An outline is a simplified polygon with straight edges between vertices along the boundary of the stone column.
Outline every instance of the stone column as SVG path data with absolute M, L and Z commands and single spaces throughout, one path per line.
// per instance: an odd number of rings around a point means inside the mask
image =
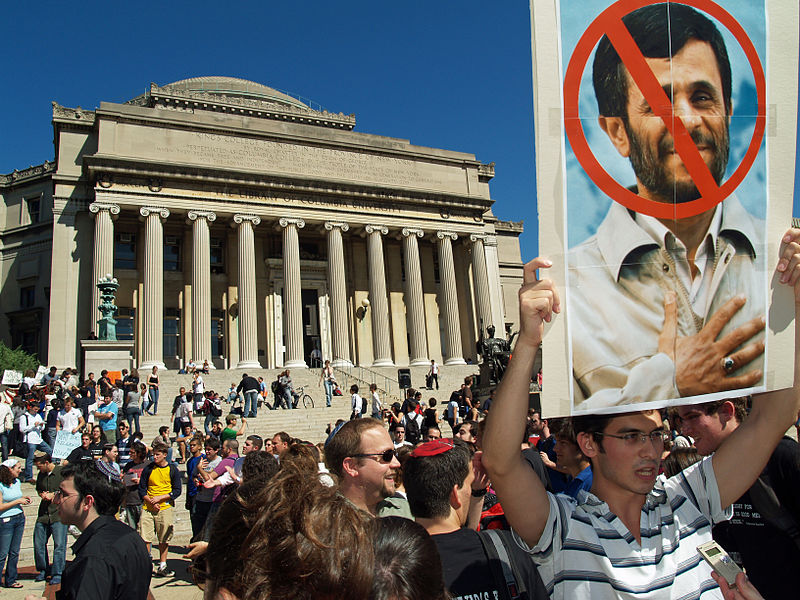
M 437 231 L 440 280 L 440 309 L 444 314 L 446 343 L 446 356 L 445 365 L 460 365 L 465 364 L 462 354 L 462 350 L 458 302 L 452 244 L 457 238 L 457 234 L 450 231 Z
M 332 341 L 332 350 L 331 365 L 336 366 L 351 366 L 349 335 L 344 256 L 342 233 L 349 231 L 349 224 L 340 222 L 325 222 L 324 227 L 327 232 L 328 250 L 328 265 L 327 269 L 330 298 Z
M 304 358 L 301 285 L 298 230 L 305 226 L 305 222 L 301 219 L 281 218 L 278 223 L 283 230 L 283 266 L 284 288 L 284 333 L 286 349 L 284 357 L 284 368 L 307 368 Z
M 238 225 L 238 305 L 239 361 L 236 367 L 240 369 L 251 368 L 261 368 L 258 358 L 257 330 L 256 283 L 254 238 L 253 227 L 259 224 L 261 220 L 257 215 L 237 214 L 233 217 L 234 225 Z
M 193 223 L 192 232 L 192 272 L 191 276 L 192 292 L 192 358 L 201 365 L 205 359 L 212 363 L 211 348 L 211 289 L 210 266 L 210 245 L 209 222 L 213 222 L 216 218 L 216 214 L 212 212 L 200 211 L 190 211 L 187 215 L 189 221 Z
M 89 326 L 91 331 L 97 332 L 97 323 L 100 318 L 99 310 L 100 300 L 100 294 L 96 285 L 99 279 L 108 274 L 113 274 L 114 224 L 111 216 L 120 214 L 120 206 L 113 204 L 95 202 L 89 205 L 89 211 L 95 215 L 95 226 L 92 273 L 92 300 Z
M 410 344 L 410 366 L 417 366 L 429 365 L 427 350 L 422 280 L 418 243 L 418 238 L 422 238 L 424 234 L 422 229 L 402 228 L 404 260 L 405 266 L 406 307 Z
M 387 293 L 382 236 L 388 234 L 388 228 L 384 226 L 368 225 L 364 228 L 367 234 L 369 294 L 373 340 L 373 351 L 374 359 L 373 366 L 379 367 L 386 366 L 393 366 L 391 351 L 389 331 L 390 332 Z
M 476 234 L 470 235 L 473 273 L 473 277 L 475 288 L 475 292 L 479 321 L 479 328 L 482 323 L 482 331 L 479 332 L 479 336 L 484 335 L 487 327 L 494 324 L 492 315 L 489 286 L 488 273 L 487 269 L 484 242 L 485 236 Z
M 162 219 L 168 218 L 170 214 L 167 208 L 141 207 L 139 212 L 141 216 L 145 218 L 145 239 L 143 293 L 141 312 L 143 337 L 142 344 L 142 361 L 138 369 L 150 369 L 154 366 L 164 370 L 163 355 L 163 255 L 164 248 Z

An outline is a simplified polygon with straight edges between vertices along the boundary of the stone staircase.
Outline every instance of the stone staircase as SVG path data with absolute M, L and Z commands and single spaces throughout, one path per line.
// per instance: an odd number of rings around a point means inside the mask
M 397 383 L 397 368 L 373 368 L 354 367 L 336 370 L 336 379 L 344 395 L 333 397 L 333 407 L 326 407 L 324 389 L 319 383 L 320 369 L 294 369 L 291 373 L 295 389 L 304 388 L 314 401 L 314 409 L 269 410 L 262 407 L 255 419 L 248 419 L 246 433 L 255 433 L 265 438 L 274 436 L 276 432 L 285 431 L 293 437 L 314 443 L 323 442 L 327 436 L 325 431 L 328 424 L 335 424 L 337 419 L 348 419 L 351 413 L 349 388 L 353 384 L 359 385 L 360 394 L 368 393 L 369 384 L 375 382 L 384 404 L 387 408 L 393 401 L 401 401 L 403 394 Z M 163 371 L 159 373 L 160 387 L 159 411 L 156 417 L 142 415 L 139 419 L 145 442 L 149 445 L 158 433 L 158 427 L 170 424 L 170 414 L 173 400 L 182 385 L 191 391 L 192 376 L 180 374 L 175 371 Z M 452 391 L 458 389 L 466 376 L 478 372 L 478 365 L 440 367 L 439 390 L 428 390 L 423 388 L 428 367 L 411 367 L 411 386 L 422 391 L 426 403 L 431 397 L 436 398 L 441 413 Z M 32 496 L 33 503 L 25 508 L 26 526 L 20 552 L 19 566 L 32 565 L 34 561 L 33 548 L 33 532 L 39 501 L 34 486 L 22 483 L 23 494 Z M 215 370 L 203 376 L 205 389 L 216 391 L 225 398 L 231 382 L 240 383 L 242 370 Z M 176 503 L 173 546 L 187 545 L 191 534 L 189 515 L 184 506 L 185 497 L 181 496 Z M 247 373 L 254 377 L 262 377 L 269 385 L 283 369 L 247 369 Z M 73 557 L 69 548 L 75 540 L 70 534 L 67 540 L 67 561 Z M 202 430 L 204 416 L 196 416 L 195 425 Z M 230 410 L 230 405 L 223 403 L 223 420 Z M 270 390 L 267 400 L 272 404 L 273 396 Z M 174 457 L 178 456 L 177 446 L 173 446 Z M 52 557 L 52 540 L 49 545 L 49 556 Z M 182 472 L 185 465 L 179 465 Z

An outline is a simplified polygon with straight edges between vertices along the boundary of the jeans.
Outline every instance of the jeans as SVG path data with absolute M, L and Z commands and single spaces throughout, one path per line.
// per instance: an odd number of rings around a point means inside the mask
M 0 519 L 0 571 L 5 565 L 5 574 L 4 585 L 7 586 L 13 585 L 17 580 L 17 566 L 22 538 L 24 533 L 25 519 L 24 514 L 21 513 L 10 517 L 5 517 Z
M 3 461 L 7 460 L 9 453 L 9 445 L 8 432 L 4 432 L 0 433 L 0 443 L 2 446 L 2 457 Z
M 60 577 L 64 569 L 66 558 L 66 544 L 68 527 L 60 522 L 49 524 L 37 522 L 35 525 L 33 539 L 34 546 L 35 564 L 36 569 L 40 575 L 44 574 L 48 574 L 54 577 Z M 52 568 L 48 569 L 49 563 L 47 542 L 52 535 L 54 546 Z
M 138 405 L 130 411 L 126 410 L 125 415 L 127 421 L 130 429 L 131 433 L 133 433 L 141 431 L 140 426 L 140 411 Z
M 28 452 L 25 467 L 24 475 L 26 481 L 33 479 L 33 464 L 34 454 L 37 449 L 52 455 L 52 448 L 45 442 L 43 441 L 37 444 L 28 443 Z
M 291 391 L 287 388 L 285 388 L 281 391 L 283 403 L 283 408 L 294 409 L 293 403 L 293 399 Z
M 249 418 L 250 416 L 255 417 L 257 416 L 258 402 L 258 398 L 259 394 L 257 390 L 249 390 L 244 392 L 244 414 L 245 418 Z
M 159 388 L 155 388 L 151 387 L 148 392 L 148 401 L 146 401 L 143 407 L 143 412 L 148 412 L 152 407 L 153 413 L 157 413 L 158 404 L 159 396 Z
M 334 387 L 334 383 L 332 381 L 324 380 L 323 382 L 325 390 L 326 400 L 326 406 L 329 407 L 331 406 Z
M 203 529 L 212 506 L 212 502 L 204 502 L 195 500 L 192 505 L 190 513 L 190 517 L 192 533 L 192 541 L 198 540 L 203 531 Z
M 211 431 L 210 427 L 211 425 L 217 417 L 216 417 L 212 414 L 209 412 L 205 417 L 204 424 L 204 428 L 206 435 L 210 435 L 210 431 Z

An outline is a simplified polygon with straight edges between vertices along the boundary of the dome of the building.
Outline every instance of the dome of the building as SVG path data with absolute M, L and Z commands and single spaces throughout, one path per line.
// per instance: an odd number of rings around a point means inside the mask
M 164 91 L 172 91 L 187 94 L 198 93 L 263 100 L 268 100 L 301 108 L 309 109 L 308 105 L 284 93 L 259 83 L 239 78 L 220 76 L 205 76 L 185 79 L 159 87 Z

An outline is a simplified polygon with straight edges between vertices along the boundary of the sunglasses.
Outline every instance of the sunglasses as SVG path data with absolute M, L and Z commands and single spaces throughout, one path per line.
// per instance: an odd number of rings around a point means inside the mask
M 384 451 L 379 453 L 369 453 L 355 454 L 351 457 L 357 458 L 378 457 L 378 462 L 386 463 L 390 463 L 394 458 L 397 458 L 397 452 L 393 449 L 388 449 Z

